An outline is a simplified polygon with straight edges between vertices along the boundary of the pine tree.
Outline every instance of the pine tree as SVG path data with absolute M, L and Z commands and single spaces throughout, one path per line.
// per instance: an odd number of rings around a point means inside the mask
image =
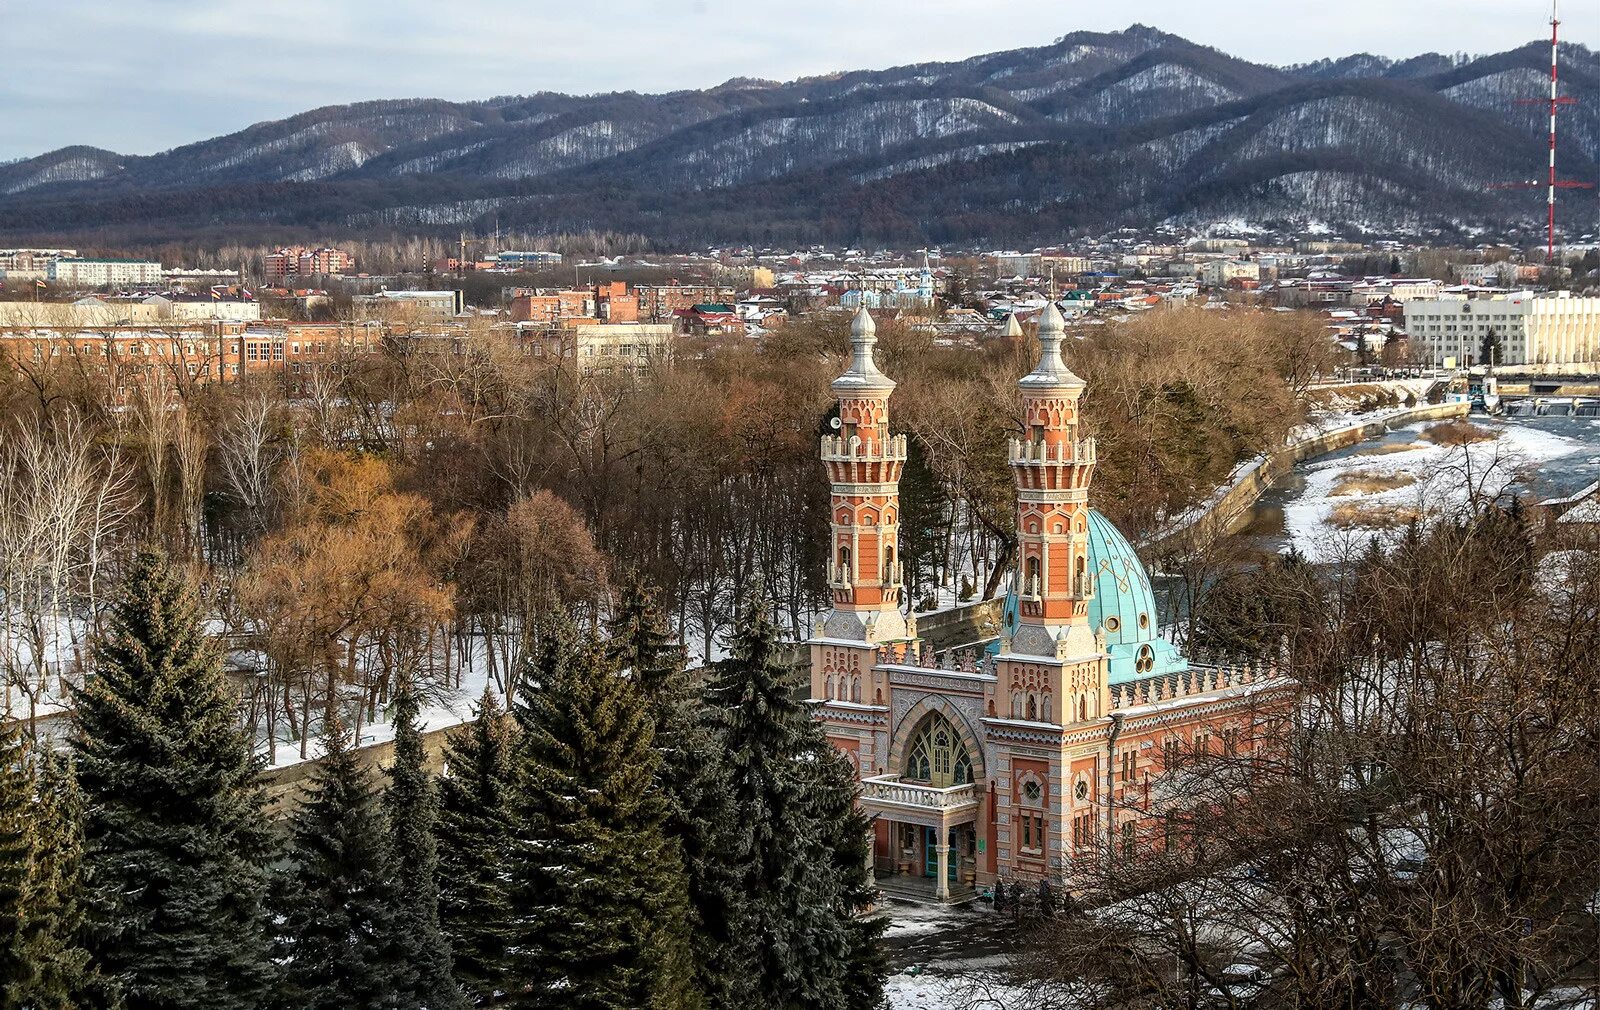
M 514 840 L 507 866 L 517 915 L 509 984 L 512 1007 L 582 1010 L 676 1010 L 700 1005 L 693 990 L 682 907 L 685 884 L 662 828 L 664 808 L 653 786 L 655 770 L 651 725 L 634 686 L 607 661 L 597 640 L 578 641 L 564 624 L 543 634 L 535 669 L 525 669 L 515 714 L 520 730 Z
M 663 828 L 683 866 L 696 987 L 712 1008 L 736 1010 L 752 1005 L 751 966 L 740 877 L 731 855 L 737 851 L 740 837 L 721 751 L 706 719 L 707 710 L 701 692 L 684 669 L 681 650 L 674 645 L 664 616 L 643 586 L 631 587 L 609 629 L 608 652 L 645 692 L 646 707 L 654 722 L 654 747 L 659 759 L 655 784 L 667 808 Z
M 440 928 L 437 843 L 438 801 L 425 766 L 426 755 L 417 722 L 418 708 L 414 692 L 404 688 L 396 699 L 394 761 L 391 771 L 391 784 L 385 797 L 399 887 L 398 934 L 405 947 L 404 960 L 415 969 L 415 985 L 401 992 L 396 1006 L 402 1010 L 454 1010 L 467 1004 L 452 975 L 450 951 Z
M 417 972 L 406 960 L 407 949 L 400 937 L 400 894 L 389 835 L 371 775 L 355 759 L 338 718 L 330 713 L 324 725 L 324 755 L 316 764 L 304 801 L 293 816 L 291 827 L 291 866 L 279 896 L 279 956 L 286 966 L 281 1005 L 294 1010 L 372 1010 L 398 1006 L 399 993 L 415 990 Z
M 507 972 L 508 935 L 512 927 L 504 864 L 511 837 L 510 820 L 513 739 L 511 723 L 491 692 L 486 690 L 473 723 L 448 737 L 444 773 L 439 784 L 439 913 L 441 925 L 451 947 L 456 978 L 479 1002 L 488 1002 L 500 988 Z
M 230 1010 L 261 1006 L 275 978 L 263 905 L 273 844 L 264 816 L 258 766 L 234 717 L 235 697 L 224 680 L 217 651 L 204 634 L 192 591 L 158 551 L 143 551 L 134 559 L 109 616 L 108 633 L 96 650 L 95 676 L 76 699 L 73 747 L 86 810 L 84 856 L 90 888 L 91 952 L 103 972 L 120 986 L 129 1010 L 199 1008 Z

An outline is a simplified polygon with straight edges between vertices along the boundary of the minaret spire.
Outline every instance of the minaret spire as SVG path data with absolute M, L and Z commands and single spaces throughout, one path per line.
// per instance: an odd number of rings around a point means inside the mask
M 833 423 L 834 433 L 823 437 L 820 452 L 831 482 L 830 550 L 827 571 L 834 607 L 824 621 L 824 638 L 874 643 L 910 637 L 907 621 L 899 609 L 902 580 L 898 546 L 899 517 L 898 482 L 907 456 L 906 436 L 889 433 L 889 402 L 896 383 L 880 371 L 875 360 L 876 326 L 864 303 L 851 321 L 851 358 L 847 369 L 830 386 L 838 399 L 838 417 Z
M 1088 509 L 1087 494 L 1096 460 L 1093 440 L 1078 438 L 1079 402 L 1085 384 L 1063 361 L 1064 322 L 1052 299 L 1038 318 L 1039 357 L 1033 370 L 1018 382 L 1025 418 L 1025 435 L 1010 442 L 1010 462 L 1017 490 L 1018 592 L 1020 626 L 1009 650 L 1015 654 L 1070 658 L 1094 653 L 1093 634 L 1087 623 L 1087 603 L 1094 581 L 1086 570 Z

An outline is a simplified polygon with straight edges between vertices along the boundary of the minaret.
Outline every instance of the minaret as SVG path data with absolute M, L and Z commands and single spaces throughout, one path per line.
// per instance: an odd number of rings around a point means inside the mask
M 821 456 L 831 483 L 831 537 L 827 573 L 834 606 L 822 625 L 823 638 L 874 643 L 912 637 L 899 607 L 902 581 L 898 539 L 899 525 L 898 483 L 907 455 L 906 438 L 889 434 L 889 399 L 896 383 L 879 371 L 872 354 L 876 341 L 874 322 L 864 305 L 856 312 L 851 325 L 852 360 L 848 369 L 831 384 L 839 402 L 836 433 L 822 437 Z
M 1062 316 L 1052 300 L 1041 313 L 1038 328 L 1040 357 L 1033 371 L 1019 381 L 1026 426 L 1023 438 L 1010 440 L 1009 459 L 1017 491 L 1017 594 L 1021 624 L 1005 652 L 1061 659 L 1086 658 L 1097 653 L 1092 629 L 1088 628 L 1087 606 L 1094 580 L 1086 570 L 1088 514 L 1087 494 L 1095 464 L 1094 440 L 1078 438 L 1079 403 L 1085 383 L 1064 364 L 1060 349 L 1065 335 Z

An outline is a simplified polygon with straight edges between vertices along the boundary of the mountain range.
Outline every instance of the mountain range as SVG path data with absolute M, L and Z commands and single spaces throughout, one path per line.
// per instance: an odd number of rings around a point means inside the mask
M 1283 68 L 1251 63 L 1146 26 L 1115 33 L 1072 32 L 1049 45 L 940 62 L 776 82 L 740 78 L 700 91 L 582 96 L 548 93 L 467 102 L 415 99 L 330 106 L 146 157 L 73 146 L 0 166 L 0 238 L 134 244 L 210 235 L 275 237 L 511 228 L 544 232 L 613 231 L 676 244 L 843 242 L 975 244 L 1058 240 L 1071 232 L 1203 226 L 1220 222 L 1304 233 L 1530 239 L 1542 233 L 1544 191 L 1493 187 L 1544 176 L 1546 111 L 1517 100 L 1540 97 L 1549 86 L 1547 42 L 1471 59 L 1431 53 L 1400 61 L 1364 54 Z M 1562 90 L 1579 101 L 1561 112 L 1563 176 L 1600 179 L 1600 55 L 1580 45 L 1563 45 Z M 1563 193 L 1564 227 L 1573 234 L 1595 231 L 1596 190 Z

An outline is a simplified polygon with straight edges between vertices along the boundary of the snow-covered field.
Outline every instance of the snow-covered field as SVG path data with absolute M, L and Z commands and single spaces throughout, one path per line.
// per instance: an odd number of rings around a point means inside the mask
M 1305 465 L 1305 487 L 1285 505 L 1284 520 L 1288 542 L 1313 561 L 1331 561 L 1363 547 L 1374 536 L 1388 540 L 1413 516 L 1429 521 L 1461 512 L 1476 498 L 1493 497 L 1529 484 L 1540 464 L 1594 449 L 1593 443 L 1531 427 L 1472 418 L 1472 424 L 1496 436 L 1463 446 L 1438 444 L 1422 437 L 1437 421 L 1407 426 L 1378 442 L 1368 443 L 1356 450 Z

